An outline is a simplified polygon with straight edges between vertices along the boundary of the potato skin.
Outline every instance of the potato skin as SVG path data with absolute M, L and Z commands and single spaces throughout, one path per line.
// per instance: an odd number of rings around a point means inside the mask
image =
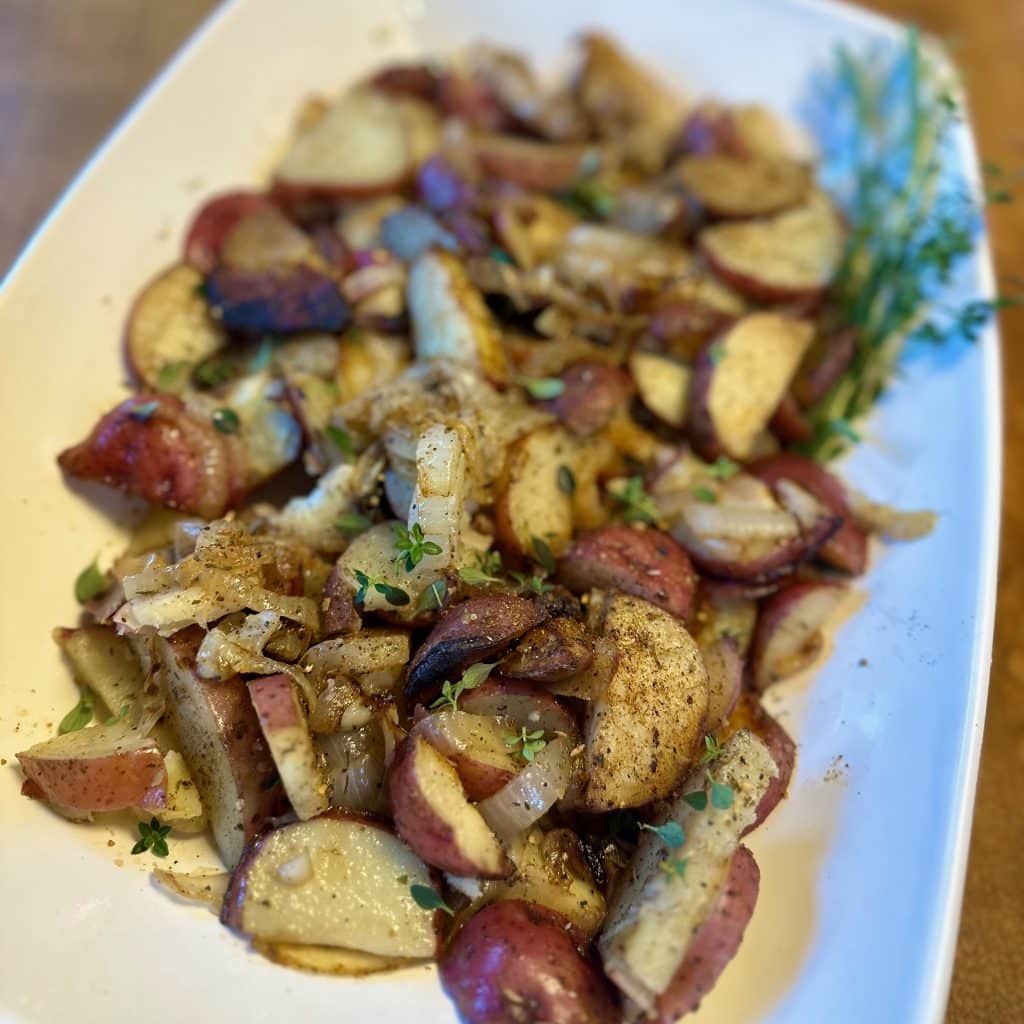
M 629 377 L 618 368 L 595 361 L 581 361 L 571 365 L 560 375 L 565 388 L 560 395 L 543 403 L 572 433 L 581 438 L 593 435 L 605 426 L 631 392 Z
M 759 891 L 760 871 L 750 851 L 741 845 L 733 856 L 727 878 L 715 907 L 695 934 L 685 956 L 669 986 L 657 999 L 655 1003 L 657 1024 L 674 1024 L 684 1015 L 696 1009 L 705 995 L 712 989 L 722 972 L 738 951 L 747 925 L 751 919 Z
M 560 682 L 588 668 L 594 658 L 593 641 L 583 623 L 576 619 L 560 616 L 538 626 L 525 635 L 502 663 L 500 670 L 504 678 L 534 682 Z
M 472 917 L 452 942 L 440 966 L 442 984 L 466 1024 L 528 1024 L 533 1021 L 554 1024 L 617 1024 L 620 1018 L 609 984 L 596 966 L 581 955 L 571 934 L 568 920 L 546 907 L 519 900 L 508 900 L 489 904 Z
M 818 557 L 833 567 L 854 575 L 860 575 L 866 570 L 868 558 L 868 536 L 852 519 L 843 484 L 839 479 L 823 467 L 809 459 L 789 452 L 755 461 L 747 470 L 774 489 L 781 480 L 788 480 L 804 489 L 842 519 L 842 523 L 818 552 Z
M 212 519 L 238 504 L 244 495 L 245 474 L 244 455 L 236 438 L 218 433 L 212 424 L 193 415 L 178 398 L 164 394 L 139 393 L 104 415 L 84 440 L 61 453 L 57 460 L 61 469 L 69 475 L 106 484 L 135 495 L 148 502 Z M 153 411 L 143 419 L 137 410 L 155 403 Z
M 335 565 L 324 584 L 321 617 L 321 640 L 360 631 L 362 625 L 360 616 L 353 601 L 353 595 L 337 565 Z
M 187 263 L 203 274 L 209 274 L 217 264 L 221 246 L 225 238 L 237 222 L 249 215 L 276 208 L 267 194 L 256 192 L 237 191 L 223 194 L 208 200 L 196 213 L 186 233 L 183 257 Z
M 559 564 L 559 579 L 575 593 L 585 593 L 592 589 L 614 589 L 642 598 L 681 619 L 688 619 L 692 611 L 698 578 L 688 555 L 671 536 L 656 530 L 639 530 L 623 524 L 611 524 L 576 540 Z
M 425 702 L 436 696 L 445 680 L 456 682 L 469 665 L 503 654 L 517 639 L 547 618 L 547 612 L 539 602 L 509 594 L 473 598 L 452 607 L 432 630 L 410 663 L 407 676 L 406 695 L 410 700 Z
M 347 326 L 351 318 L 349 309 L 331 278 L 302 265 L 275 272 L 239 270 L 223 266 L 216 268 L 207 278 L 205 292 L 213 314 L 230 330 L 249 335 L 319 332 L 339 333 Z

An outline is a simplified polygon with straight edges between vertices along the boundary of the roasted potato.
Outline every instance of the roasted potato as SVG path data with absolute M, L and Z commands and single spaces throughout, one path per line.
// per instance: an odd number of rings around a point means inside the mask
M 587 708 L 584 732 L 586 769 L 586 781 L 580 803 L 591 812 L 638 806 L 669 796 L 684 779 L 703 736 L 708 704 L 707 674 L 697 646 L 679 620 L 653 604 L 627 594 L 592 595 L 591 604 L 599 606 L 601 634 L 616 645 L 618 653 L 617 667 L 601 693 L 596 693 Z

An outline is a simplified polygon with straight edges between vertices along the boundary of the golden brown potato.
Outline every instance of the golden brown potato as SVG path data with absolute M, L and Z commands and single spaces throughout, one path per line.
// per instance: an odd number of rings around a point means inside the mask
M 588 705 L 585 731 L 587 780 L 581 803 L 591 812 L 638 806 L 667 797 L 682 782 L 701 743 L 708 703 L 708 680 L 698 647 L 680 621 L 654 605 L 631 595 L 594 593 L 591 602 L 600 602 L 603 635 L 617 645 L 619 656 L 615 671 L 604 688 Z

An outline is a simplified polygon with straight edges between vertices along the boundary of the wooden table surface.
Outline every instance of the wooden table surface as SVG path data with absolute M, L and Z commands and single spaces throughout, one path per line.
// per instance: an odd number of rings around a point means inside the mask
M 214 5 L 212 0 L 0 0 L 0 176 L 5 198 L 0 205 L 0 270 L 6 267 L 80 165 L 128 105 Z M 1001 577 L 992 684 L 960 940 L 948 1017 L 953 1024 L 1006 1024 L 1024 1019 L 1024 799 L 1024 629 L 1024 472 L 1024 403 L 1016 401 L 1014 383 L 1024 381 L 1024 314 L 1017 310 L 1004 314 L 1002 323 L 1007 386 L 1006 463 Z M 1019 105 L 1024 97 L 1024 0 L 872 0 L 869 6 L 911 21 L 948 40 L 963 67 L 985 157 L 1011 169 L 1024 166 L 1024 132 Z M 990 210 L 998 268 L 1002 277 L 1024 270 L 1024 195 L 1015 203 Z

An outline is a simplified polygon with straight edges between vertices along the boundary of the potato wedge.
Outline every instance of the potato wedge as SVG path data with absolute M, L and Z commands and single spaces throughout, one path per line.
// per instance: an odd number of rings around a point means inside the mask
M 400 746 L 389 774 L 389 790 L 397 834 L 427 863 L 444 871 L 465 877 L 500 878 L 508 875 L 512 869 L 501 844 L 485 822 L 479 811 L 469 802 L 455 766 L 419 734 L 411 734 Z
M 577 448 L 571 436 L 559 426 L 546 426 L 529 433 L 510 447 L 495 504 L 496 531 L 500 543 L 512 557 L 520 562 L 536 558 L 535 537 L 545 542 L 556 557 L 564 553 L 572 534 L 573 522 L 572 497 L 559 486 L 559 467 L 571 465 Z
M 678 429 L 686 425 L 687 417 L 687 407 L 692 375 L 690 367 L 671 358 L 648 352 L 635 352 L 629 359 L 629 370 L 635 384 L 638 396 L 645 407 L 666 425 Z
M 155 741 L 123 722 L 110 725 L 100 725 L 57 736 L 16 754 L 26 778 L 47 802 L 76 811 L 87 812 L 120 810 L 136 806 L 160 807 L 165 803 L 167 775 L 163 758 Z
M 585 670 L 592 662 L 594 655 L 593 639 L 581 621 L 560 615 L 530 630 L 503 660 L 500 667 L 501 676 L 508 679 L 547 683 L 563 681 Z
M 769 219 L 713 225 L 700 233 L 699 244 L 713 271 L 728 284 L 744 295 L 762 302 L 782 302 L 815 298 L 828 286 L 838 268 L 842 253 L 844 234 L 838 215 L 828 200 L 816 194 L 808 203 Z
M 277 774 L 244 683 L 239 677 L 223 681 L 203 679 L 195 669 L 195 655 L 202 637 L 199 629 L 191 629 L 157 641 L 161 683 L 167 694 L 169 719 L 180 740 L 182 752 L 206 810 L 221 858 L 230 869 L 240 860 L 246 842 L 260 833 L 274 816 L 286 809 L 281 786 L 272 785 Z
M 631 391 L 629 378 L 618 368 L 594 361 L 580 361 L 569 366 L 559 375 L 564 388 L 559 395 L 543 403 L 571 433 L 580 438 L 587 438 L 601 430 L 625 403 Z
M 619 657 L 615 670 L 605 687 L 588 705 L 584 732 L 587 782 L 580 801 L 590 812 L 640 806 L 668 796 L 684 779 L 702 738 L 708 704 L 708 679 L 698 648 L 681 622 L 655 605 L 628 594 L 594 594 L 591 603 L 599 602 L 602 634 L 616 645 Z
M 744 317 L 703 351 L 695 367 L 690 395 L 689 428 L 695 446 L 704 458 L 713 459 L 723 454 L 743 461 L 751 456 L 758 436 L 765 428 L 789 387 L 801 359 L 812 339 L 814 330 L 810 323 L 790 319 L 774 313 L 755 313 Z
M 720 154 L 685 156 L 677 165 L 677 173 L 683 186 L 697 202 L 715 216 L 729 218 L 751 218 L 768 216 L 793 208 L 806 200 L 814 183 L 810 166 L 783 158 L 738 158 Z
M 669 535 L 653 529 L 640 530 L 621 523 L 603 527 L 573 542 L 559 566 L 559 579 L 575 593 L 583 594 L 594 588 L 619 591 L 640 597 L 681 619 L 689 618 L 698 579 L 687 554 Z
M 482 372 L 493 384 L 504 385 L 508 378 L 507 360 L 497 326 L 481 295 L 470 281 L 462 264 L 452 253 L 431 251 L 425 254 L 413 263 L 408 276 L 407 302 L 412 323 L 415 354 L 420 359 L 449 359 Z
M 480 133 L 472 137 L 469 144 L 474 159 L 482 175 L 518 185 L 525 189 L 537 191 L 553 191 L 566 187 L 577 178 L 587 149 L 583 145 L 549 143 L 517 136 Z
M 291 677 L 283 673 L 251 679 L 247 682 L 248 692 L 285 792 L 299 820 L 306 820 L 326 811 L 328 807 L 328 785 L 317 759 L 305 712 L 300 702 L 297 689 Z
M 710 768 L 715 781 L 732 789 L 732 803 L 726 811 L 714 808 L 710 802 L 704 810 L 695 810 L 682 796 L 707 789 L 702 766 L 682 785 L 681 795 L 672 805 L 664 820 L 677 822 L 686 834 L 681 848 L 671 850 L 652 832 L 643 833 L 625 882 L 612 900 L 598 946 L 606 972 L 620 989 L 648 1013 L 655 1012 L 659 998 L 669 990 L 699 928 L 710 917 L 729 878 L 732 860 L 744 831 L 754 822 L 759 802 L 778 770 L 766 746 L 751 733 L 743 730 L 728 739 L 723 752 Z M 684 874 L 662 871 L 660 867 L 667 857 L 686 858 L 687 866 Z
M 185 237 L 183 260 L 201 274 L 208 274 L 219 262 L 221 246 L 225 237 L 239 220 L 252 214 L 276 208 L 271 199 L 265 193 L 237 191 L 215 196 L 203 204 L 193 218 Z
M 230 928 L 263 941 L 300 943 L 353 949 L 388 957 L 424 959 L 433 957 L 437 950 L 441 912 L 421 910 L 411 895 L 410 885 L 432 886 L 430 871 L 387 827 L 371 819 L 335 811 L 309 821 L 292 824 L 267 832 L 250 845 L 234 872 L 225 897 L 221 919 Z
M 132 372 L 145 387 L 164 390 L 178 390 L 186 384 L 194 367 L 217 352 L 227 344 L 227 337 L 221 326 L 211 317 L 200 290 L 203 282 L 201 274 L 191 266 L 179 264 L 164 272 L 143 289 L 129 314 L 125 338 L 127 359 Z

